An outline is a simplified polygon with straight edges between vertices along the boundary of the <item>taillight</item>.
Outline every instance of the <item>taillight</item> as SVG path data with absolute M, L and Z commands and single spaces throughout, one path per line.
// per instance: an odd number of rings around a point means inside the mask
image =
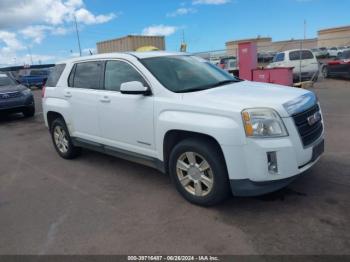
M 46 88 L 47 87 L 43 86 L 41 91 L 41 95 L 43 99 L 45 96 L 45 92 Z

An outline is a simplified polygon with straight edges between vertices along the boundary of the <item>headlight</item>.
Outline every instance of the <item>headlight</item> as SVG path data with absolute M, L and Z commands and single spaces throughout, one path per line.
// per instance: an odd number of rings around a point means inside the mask
M 31 94 L 31 90 L 30 89 L 26 89 L 22 91 L 23 96 L 24 95 L 27 95 Z
M 287 131 L 280 117 L 277 112 L 271 109 L 247 109 L 242 112 L 242 117 L 247 137 L 254 137 L 258 138 L 271 137 L 279 137 L 288 136 Z

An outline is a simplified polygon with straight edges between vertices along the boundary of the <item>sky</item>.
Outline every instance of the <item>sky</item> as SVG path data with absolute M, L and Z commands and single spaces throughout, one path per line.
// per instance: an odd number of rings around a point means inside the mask
M 170 51 L 178 51 L 184 34 L 190 52 L 196 52 L 225 49 L 225 42 L 230 40 L 263 36 L 271 36 L 274 41 L 291 39 L 304 38 L 304 19 L 307 24 L 306 37 L 317 37 L 317 30 L 332 27 L 350 25 L 350 4 L 350 0 L 0 0 L 0 66 L 8 66 L 28 64 L 49 63 L 53 63 L 73 56 L 77 56 L 79 51 L 74 26 L 74 17 L 76 18 L 79 30 L 83 55 L 88 55 L 90 50 L 96 53 L 96 42 L 121 37 L 127 35 L 166 35 L 166 49 Z

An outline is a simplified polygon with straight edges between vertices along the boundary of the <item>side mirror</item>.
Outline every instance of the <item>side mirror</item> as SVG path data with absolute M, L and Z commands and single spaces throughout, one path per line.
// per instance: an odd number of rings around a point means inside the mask
M 123 94 L 143 95 L 150 95 L 150 93 L 151 93 L 149 88 L 143 85 L 144 84 L 138 81 L 132 81 L 130 82 L 122 83 L 120 88 L 120 92 Z

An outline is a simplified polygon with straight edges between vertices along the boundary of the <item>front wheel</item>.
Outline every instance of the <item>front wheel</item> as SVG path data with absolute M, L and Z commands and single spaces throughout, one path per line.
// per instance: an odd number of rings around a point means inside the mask
M 33 117 L 35 114 L 35 108 L 36 107 L 33 106 L 29 107 L 24 110 L 23 111 L 23 115 L 26 117 Z
M 329 74 L 328 76 L 328 69 L 325 65 L 322 69 L 322 75 L 324 78 L 328 78 Z
M 230 193 L 228 176 L 225 162 L 219 146 L 215 145 L 214 143 L 203 140 L 187 139 L 175 146 L 170 155 L 169 171 L 172 179 L 177 189 L 182 196 L 190 202 L 202 206 L 211 206 L 222 202 L 228 197 Z

